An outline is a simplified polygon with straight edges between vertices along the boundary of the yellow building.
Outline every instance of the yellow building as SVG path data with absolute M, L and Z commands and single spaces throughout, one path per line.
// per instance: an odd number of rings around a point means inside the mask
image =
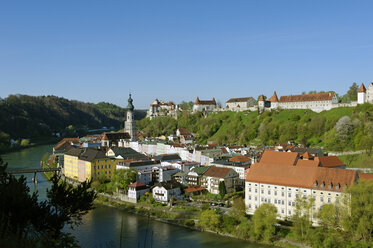
M 66 152 L 64 156 L 64 175 L 68 178 L 74 179 L 80 181 L 92 180 L 97 179 L 103 176 L 107 179 L 111 179 L 114 174 L 116 167 L 117 162 L 124 161 L 113 158 L 110 158 L 106 156 L 104 151 L 92 148 L 82 149 L 84 148 L 74 148 Z

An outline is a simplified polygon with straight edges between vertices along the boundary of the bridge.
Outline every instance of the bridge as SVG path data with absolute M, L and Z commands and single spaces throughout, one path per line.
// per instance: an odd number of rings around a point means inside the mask
M 19 174 L 34 173 L 34 175 L 33 179 L 32 179 L 34 183 L 37 183 L 37 173 L 42 172 L 60 172 L 61 170 L 61 168 L 40 168 L 36 169 L 28 169 L 10 170 L 5 171 L 10 174 Z

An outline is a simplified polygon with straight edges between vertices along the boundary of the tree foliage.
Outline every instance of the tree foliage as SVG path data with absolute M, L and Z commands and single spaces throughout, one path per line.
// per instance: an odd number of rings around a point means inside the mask
M 6 244 L 15 240 L 17 244 L 27 247 L 43 246 L 66 247 L 75 247 L 76 245 L 74 238 L 67 234 L 61 232 L 63 227 L 66 225 L 74 226 L 80 224 L 83 215 L 93 208 L 93 201 L 97 195 L 93 191 L 89 190 L 91 183 L 85 182 L 75 187 L 68 185 L 65 181 L 60 181 L 58 176 L 54 175 L 51 180 L 52 186 L 47 192 L 47 200 L 39 202 L 37 193 L 30 194 L 30 190 L 26 183 L 26 178 L 23 176 L 16 178 L 12 175 L 6 172 L 7 164 L 4 165 L 0 157 L 0 197 L 3 201 L 0 205 L 0 238 L 1 242 Z
M 226 182 L 223 181 L 219 182 L 219 194 L 222 199 L 224 197 L 226 193 L 226 188 L 225 183 Z
M 209 210 L 204 210 L 200 215 L 199 224 L 202 229 L 207 229 L 212 230 L 214 231 L 219 230 L 221 222 L 221 216 L 213 209 L 207 209 Z
M 255 212 L 253 216 L 253 233 L 256 239 L 259 240 L 264 239 L 262 240 L 270 241 L 273 237 L 275 233 L 276 229 L 275 227 L 275 223 L 277 223 L 277 209 L 273 204 L 265 203 L 260 205 L 260 206 Z
M 134 182 L 136 181 L 137 171 L 133 169 L 129 169 L 125 170 L 124 169 L 122 170 L 116 170 L 113 177 L 113 180 L 112 180 L 118 188 L 124 190 L 124 191 L 128 191 L 129 185 Z
M 295 212 L 292 217 L 293 226 L 293 230 L 297 238 L 301 240 L 306 240 L 309 234 L 312 224 L 312 212 L 314 200 L 313 197 L 309 196 L 310 197 L 305 197 L 298 195 L 296 199 L 295 206 L 296 204 Z

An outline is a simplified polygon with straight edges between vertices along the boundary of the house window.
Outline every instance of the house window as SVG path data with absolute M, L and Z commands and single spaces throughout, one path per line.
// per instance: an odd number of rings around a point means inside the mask
M 262 188 L 261 193 L 264 194 L 264 190 Z
M 275 198 L 274 203 L 277 204 L 277 199 L 276 200 Z
M 283 215 L 284 213 L 284 209 L 282 207 L 281 212 Z
M 328 203 L 331 203 L 331 199 L 332 198 L 328 197 Z
M 321 196 L 320 199 L 321 202 L 323 202 L 323 196 Z
M 282 200 L 282 205 L 284 205 L 284 200 Z
M 291 215 L 291 210 L 290 211 L 289 209 L 288 214 Z
M 291 193 L 289 191 L 288 196 L 289 197 L 291 197 Z
M 109 163 L 109 168 L 111 168 L 111 165 Z
M 257 189 L 255 189 L 255 193 L 257 193 Z
M 291 201 L 290 202 L 289 200 L 288 205 L 291 206 Z
M 277 191 L 274 191 L 274 195 L 277 196 Z
M 251 192 L 251 188 L 249 188 L 249 192 Z
M 248 199 L 251 200 L 251 196 L 249 195 Z
M 270 189 L 269 191 L 268 189 L 268 195 L 272 194 L 271 193 Z

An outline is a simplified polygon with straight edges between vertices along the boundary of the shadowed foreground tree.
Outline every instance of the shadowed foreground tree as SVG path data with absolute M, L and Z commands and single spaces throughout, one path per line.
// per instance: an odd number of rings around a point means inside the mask
M 58 176 L 54 175 L 51 180 L 52 185 L 51 189 L 47 190 L 47 200 L 39 202 L 37 193 L 30 194 L 30 189 L 26 183 L 26 178 L 23 176 L 17 178 L 6 172 L 7 164 L 4 164 L 0 157 L 0 197 L 1 201 L 0 208 L 0 247 L 78 247 L 77 243 L 74 237 L 61 231 L 64 226 L 68 225 L 72 228 L 81 223 L 82 217 L 86 213 L 93 208 L 93 201 L 96 196 L 95 192 L 90 190 L 90 182 L 84 182 L 76 187 L 69 185 L 65 181 L 60 181 Z

